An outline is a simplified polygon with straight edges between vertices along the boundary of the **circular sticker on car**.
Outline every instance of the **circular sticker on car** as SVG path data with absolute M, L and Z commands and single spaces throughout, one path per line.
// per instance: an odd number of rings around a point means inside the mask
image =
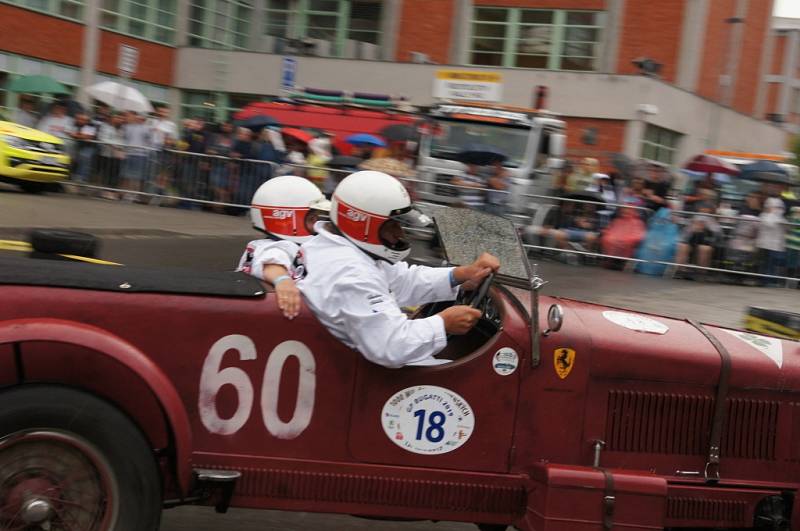
M 455 392 L 436 386 L 416 386 L 404 389 L 393 395 L 384 405 L 381 415 L 381 422 L 385 433 L 390 440 L 405 450 L 417 454 L 437 455 L 447 453 L 457 449 L 468 441 L 474 429 L 475 421 L 473 412 L 467 401 Z
M 508 347 L 503 347 L 496 352 L 492 359 L 492 365 L 496 373 L 502 376 L 510 375 L 517 369 L 519 361 L 517 352 L 513 349 Z
M 663 335 L 669 330 L 668 326 L 658 321 L 647 316 L 627 312 L 611 311 L 604 311 L 602 314 L 604 318 L 613 323 L 618 325 L 635 331 Z

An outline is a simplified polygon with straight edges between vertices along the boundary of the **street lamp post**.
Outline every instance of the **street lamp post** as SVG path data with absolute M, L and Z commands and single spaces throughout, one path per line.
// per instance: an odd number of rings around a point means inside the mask
M 736 16 L 725 19 L 725 23 L 730 27 L 729 34 L 729 40 L 725 56 L 725 63 L 723 68 L 720 73 L 718 80 L 718 94 L 715 108 L 710 117 L 709 128 L 706 145 L 706 149 L 714 149 L 718 147 L 718 141 L 722 109 L 723 106 L 731 107 L 733 102 L 733 72 L 735 68 L 737 60 L 738 43 L 740 42 L 741 38 L 737 30 L 737 25 L 745 23 L 745 19 L 741 16 Z

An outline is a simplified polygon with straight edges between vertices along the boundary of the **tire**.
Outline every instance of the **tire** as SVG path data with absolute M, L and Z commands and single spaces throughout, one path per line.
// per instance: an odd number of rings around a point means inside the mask
M 21 182 L 19 185 L 22 190 L 27 193 L 32 194 L 39 194 L 44 192 L 46 188 L 46 183 L 34 182 Z
M 95 258 L 99 247 L 98 239 L 93 235 L 79 232 L 50 229 L 38 229 L 32 231 L 30 235 L 30 242 L 34 250 L 43 253 L 52 253 L 69 254 L 92 258 Z
M 0 529 L 47 528 L 61 529 L 60 521 L 69 521 L 69 528 L 85 531 L 156 531 L 159 526 L 162 502 L 161 478 L 152 450 L 139 429 L 123 414 L 113 406 L 89 393 L 52 385 L 23 385 L 0 393 L 0 491 Z

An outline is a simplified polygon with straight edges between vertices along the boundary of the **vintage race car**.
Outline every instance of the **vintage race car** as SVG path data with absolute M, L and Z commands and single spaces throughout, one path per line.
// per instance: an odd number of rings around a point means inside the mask
M 504 267 L 491 290 L 487 281 L 470 300 L 484 315 L 472 333 L 452 338 L 442 356 L 454 361 L 440 366 L 388 369 L 371 363 L 333 338 L 306 308 L 293 322 L 282 318 L 271 292 L 255 279 L 238 273 L 192 273 L 42 260 L 0 259 L 0 529 L 157 530 L 162 507 L 204 503 L 224 512 L 229 506 L 340 513 L 369 517 L 473 522 L 486 529 L 556 530 L 694 528 L 800 529 L 800 345 L 792 341 L 540 295 L 541 280 L 529 271 L 513 226 L 491 216 L 462 211 L 436 217 L 447 254 L 452 263 L 463 263 L 485 249 L 498 254 Z M 421 315 L 437 312 L 450 302 L 418 308 Z

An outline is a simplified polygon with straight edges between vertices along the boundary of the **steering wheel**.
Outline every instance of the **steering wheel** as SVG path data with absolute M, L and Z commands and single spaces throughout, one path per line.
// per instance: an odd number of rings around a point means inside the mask
M 489 288 L 494 278 L 494 273 L 490 273 L 482 282 L 476 291 L 474 295 L 470 304 L 472 308 L 476 309 L 480 308 L 488 293 Z

